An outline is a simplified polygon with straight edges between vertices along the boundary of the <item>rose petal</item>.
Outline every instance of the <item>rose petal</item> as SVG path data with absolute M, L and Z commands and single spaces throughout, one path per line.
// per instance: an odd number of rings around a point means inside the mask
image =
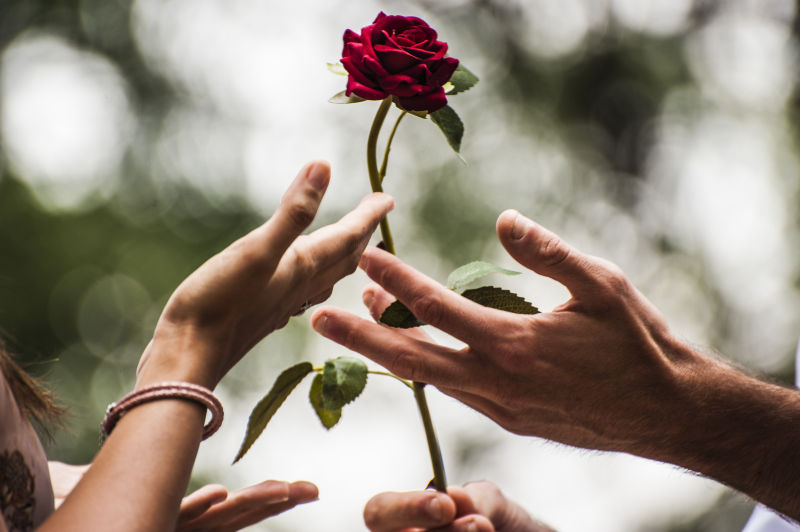
M 398 72 L 406 69 L 414 64 L 419 62 L 419 59 L 413 55 L 403 50 L 394 48 L 384 45 L 376 45 L 375 49 L 378 55 L 378 59 L 388 72 Z
M 448 57 L 441 61 L 437 69 L 432 74 L 429 80 L 430 85 L 442 86 L 448 81 L 449 81 L 459 64 L 459 60 L 454 58 Z
M 444 90 L 440 87 L 438 90 L 427 94 L 422 94 L 406 98 L 398 98 L 398 103 L 401 108 L 410 111 L 423 111 L 434 112 L 444 107 L 447 103 L 447 99 Z
M 381 100 L 387 97 L 388 93 L 375 89 L 369 87 L 359 83 L 351 76 L 348 79 L 346 91 L 346 95 L 349 96 L 353 93 L 360 97 L 369 100 Z
M 355 33 L 353 30 L 347 29 L 343 35 L 343 39 L 344 43 L 359 42 L 360 44 L 360 38 L 359 34 Z

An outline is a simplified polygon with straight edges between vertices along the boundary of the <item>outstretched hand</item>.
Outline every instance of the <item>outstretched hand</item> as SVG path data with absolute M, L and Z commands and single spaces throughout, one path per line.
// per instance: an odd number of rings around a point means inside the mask
M 483 307 L 444 287 L 384 251 L 368 248 L 361 259 L 362 269 L 387 292 L 403 302 L 418 318 L 468 344 L 461 350 L 451 349 L 362 319 L 344 311 L 332 308 L 319 309 L 312 317 L 313 327 L 325 336 L 367 356 L 403 378 L 429 383 L 485 414 L 513 433 L 541 436 L 582 447 L 632 451 L 631 444 L 661 428 L 653 425 L 664 421 L 661 398 L 676 385 L 671 361 L 684 355 L 659 313 L 633 286 L 619 269 L 607 261 L 580 253 L 553 234 L 512 210 L 501 215 L 496 226 L 501 243 L 521 265 L 564 284 L 571 291 L 571 299 L 552 311 L 536 315 L 520 315 Z M 379 314 L 390 300 L 374 287 L 364 294 L 373 315 Z
M 154 336 L 139 365 L 138 385 L 153 381 L 176 380 L 193 382 L 213 388 L 236 362 L 267 334 L 286 324 L 290 317 L 308 306 L 326 300 L 338 280 L 354 271 L 362 252 L 379 222 L 394 206 L 392 198 L 384 194 L 369 194 L 359 206 L 336 223 L 306 235 L 301 235 L 314 218 L 329 181 L 330 169 L 327 163 L 314 162 L 304 168 L 286 192 L 275 214 L 264 224 L 238 240 L 197 269 L 172 294 L 158 322 Z
M 370 532 L 417 532 L 431 530 L 442 532 L 553 532 L 551 528 L 532 519 L 524 509 L 509 499 L 491 482 L 482 481 L 469 483 L 463 487 L 450 486 L 445 494 L 430 490 L 400 493 L 396 492 L 387 492 L 376 495 L 364 507 L 364 520 Z
M 310 482 L 300 481 L 291 483 L 282 481 L 270 480 L 229 493 L 224 486 L 217 484 L 206 485 L 182 499 L 175 532 L 235 532 L 262 521 L 267 518 L 288 510 L 300 504 L 316 500 L 318 495 L 317 487 Z M 71 465 L 51 460 L 48 464 L 55 500 L 55 507 L 58 508 L 89 469 L 90 465 Z
M 176 532 L 235 532 L 302 504 L 316 500 L 318 493 L 316 486 L 308 482 L 286 482 L 270 480 L 229 493 L 225 487 L 220 485 L 208 485 L 185 497 L 182 502 Z

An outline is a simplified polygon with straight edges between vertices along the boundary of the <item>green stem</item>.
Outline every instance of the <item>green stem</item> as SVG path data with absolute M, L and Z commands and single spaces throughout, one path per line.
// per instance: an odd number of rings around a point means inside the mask
M 382 167 L 380 172 L 377 165 L 377 142 L 380 131 L 392 103 L 391 96 L 382 101 L 374 118 L 369 134 L 367 144 L 367 164 L 370 181 L 373 192 L 382 192 L 382 178 L 385 173 L 388 160 L 388 153 L 392 138 L 403 115 L 399 117 L 390 136 Z M 434 476 L 433 481 L 435 487 L 438 491 L 445 492 L 447 485 L 441 452 L 433 425 L 424 391 L 424 383 L 414 382 L 412 386 L 424 428 L 432 464 Z M 382 237 L 385 250 L 396 255 L 387 217 L 383 217 L 380 223 Z
M 422 420 L 426 436 L 434 474 L 433 481 L 434 487 L 441 492 L 446 492 L 447 484 L 442 456 L 427 403 L 424 390 L 425 383 L 415 382 L 413 384 L 414 394 Z
M 396 132 L 400 123 L 403 118 L 407 113 L 407 111 L 403 111 L 398 117 L 392 129 L 388 138 L 381 167 L 379 173 L 381 184 L 385 177 L 388 164 L 388 160 L 391 148 L 392 143 Z
M 391 97 L 388 97 L 382 101 L 374 118 L 369 134 L 367 144 L 367 166 L 371 187 L 373 192 L 382 192 L 381 177 L 377 165 L 377 143 L 380 130 L 392 103 Z M 391 253 L 395 254 L 394 246 L 392 237 L 388 222 L 388 217 L 384 217 L 380 223 L 380 227 L 384 248 Z
M 404 379 L 392 373 L 388 372 L 372 370 L 368 370 L 368 374 L 373 374 L 387 376 L 393 378 L 402 383 L 410 389 L 415 390 L 411 382 Z

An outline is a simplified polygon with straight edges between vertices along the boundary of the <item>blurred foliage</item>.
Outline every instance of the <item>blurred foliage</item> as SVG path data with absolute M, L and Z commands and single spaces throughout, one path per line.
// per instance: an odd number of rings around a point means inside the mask
M 138 357 L 171 290 L 200 263 L 264 218 L 240 191 L 221 198 L 189 182 L 159 183 L 147 163 L 169 112 L 187 105 L 203 106 L 143 58 L 132 33 L 132 2 L 128 0 L 2 0 L 0 7 L 0 52 L 29 30 L 58 35 L 113 62 L 123 78 L 139 128 L 107 190 L 74 209 L 54 210 L 40 203 L 25 176 L 15 175 L 0 144 L 0 323 L 33 373 L 46 376 L 73 412 L 72 433 L 61 435 L 49 450 L 54 458 L 75 462 L 90 460 L 98 444 L 96 426 L 106 405 L 130 387 Z M 532 212 L 546 212 L 549 219 L 581 224 L 599 240 L 616 237 L 594 211 L 600 199 L 628 218 L 662 263 L 691 277 L 709 316 L 707 337 L 716 346 L 735 357 L 743 320 L 705 264 L 707 260 L 642 209 L 657 120 L 671 94 L 685 87 L 697 89 L 685 51 L 692 35 L 719 14 L 724 1 L 696 0 L 686 26 L 665 36 L 632 30 L 613 20 L 600 31 L 590 31 L 579 48 L 556 56 L 540 55 L 529 45 L 520 2 L 498 0 L 416 1 L 414 6 L 446 23 L 446 33 L 469 43 L 493 75 L 486 75 L 469 63 L 482 78 L 480 90 L 490 104 L 461 114 L 467 126 L 467 144 L 482 119 L 501 116 L 507 128 L 532 143 L 548 135 L 566 149 L 570 168 L 557 176 L 559 186 L 519 200 Z M 414 222 L 405 236 L 439 258 L 443 272 L 483 256 L 497 245 L 492 228 L 499 209 L 488 191 L 464 185 L 467 180 L 499 181 L 498 191 L 510 181 L 501 175 L 477 175 L 484 166 L 464 168 L 457 162 L 433 164 L 419 181 L 419 198 L 410 209 Z M 733 530 L 744 522 L 750 503 L 728 496 L 695 521 L 675 524 L 652 524 L 647 531 Z M 795 82 L 785 113 L 796 152 L 800 138 L 800 95 Z M 792 343 L 787 341 L 781 365 L 772 376 L 787 383 L 792 380 Z M 491 448 L 477 441 L 464 443 L 456 460 L 466 462 Z M 800 291 L 800 272 L 795 251 L 787 250 L 793 260 L 794 292 Z M 800 234 L 800 210 L 794 208 L 788 233 Z M 793 37 L 800 31 L 800 19 L 795 13 Z M 800 324 L 800 311 L 785 319 Z M 519 174 L 531 176 L 522 162 Z M 412 144 L 422 151 L 424 139 Z

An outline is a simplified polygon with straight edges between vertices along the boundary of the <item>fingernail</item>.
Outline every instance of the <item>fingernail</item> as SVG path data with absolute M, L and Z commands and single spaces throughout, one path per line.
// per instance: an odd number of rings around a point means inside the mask
M 365 290 L 362 296 L 362 300 L 365 306 L 369 309 L 371 309 L 375 299 L 374 294 L 372 290 Z
M 322 314 L 317 319 L 312 325 L 318 332 L 323 333 L 327 332 L 328 326 L 328 317 L 326 314 Z
M 531 227 L 531 222 L 526 218 L 517 212 L 511 230 L 511 236 L 512 240 L 518 240 L 522 238 Z
M 368 266 L 369 262 L 369 259 L 367 255 L 370 253 L 370 248 L 366 248 L 362 254 L 359 262 L 359 266 L 362 270 L 366 270 Z
M 308 173 L 307 178 L 309 182 L 315 189 L 320 190 L 324 189 L 327 185 L 329 175 L 324 166 L 319 164 L 313 164 Z
M 436 521 L 440 521 L 443 516 L 443 511 L 441 503 L 438 498 L 439 497 L 434 497 L 429 501 L 428 506 L 428 513 L 430 518 Z
M 465 532 L 478 532 L 478 527 L 476 522 L 474 518 L 470 520 L 470 521 L 467 525 L 465 530 L 467 531 Z

